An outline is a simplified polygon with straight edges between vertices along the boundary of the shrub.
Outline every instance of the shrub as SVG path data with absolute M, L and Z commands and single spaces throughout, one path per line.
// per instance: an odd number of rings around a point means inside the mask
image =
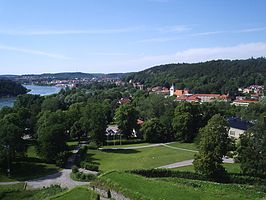
M 78 173 L 71 173 L 71 178 L 77 181 L 79 181 L 88 182 L 96 179 L 96 175 L 92 174 L 87 174 L 80 172 L 76 172 Z
M 75 173 L 79 172 L 78 168 L 75 164 L 73 167 L 72 165 L 72 173 Z
M 80 163 L 80 165 L 81 167 L 86 169 L 89 170 L 94 171 L 98 171 L 99 169 L 98 165 L 96 165 L 96 164 L 83 161 L 83 162 Z

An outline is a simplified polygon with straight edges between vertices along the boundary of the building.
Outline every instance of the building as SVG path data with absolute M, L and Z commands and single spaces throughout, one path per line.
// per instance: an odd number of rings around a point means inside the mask
M 227 119 L 229 120 L 228 121 L 230 128 L 228 133 L 229 137 L 231 137 L 237 139 L 246 131 L 249 130 L 247 129 L 253 125 L 250 122 L 242 120 L 236 117 L 231 117 Z
M 229 101 L 229 95 L 211 94 L 196 94 L 192 95 L 188 93 L 188 90 L 176 90 L 176 97 L 177 95 L 176 101 L 180 101 L 195 102 L 201 102 L 201 103 L 217 101 L 225 101 L 225 102 Z
M 251 103 L 258 103 L 259 101 L 255 99 L 248 99 L 250 100 L 246 99 L 235 99 L 237 100 L 233 101 L 232 105 L 241 106 L 247 106 Z

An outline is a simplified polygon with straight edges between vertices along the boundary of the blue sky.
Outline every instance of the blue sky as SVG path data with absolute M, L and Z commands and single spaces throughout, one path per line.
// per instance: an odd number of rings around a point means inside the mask
M 71 71 L 94 72 L 121 72 L 138 71 L 159 64 L 185 62 L 195 62 L 216 59 L 239 59 L 266 56 L 266 0 L 260 0 L 37 0 L 0 0 L 0 74 L 20 74 Z

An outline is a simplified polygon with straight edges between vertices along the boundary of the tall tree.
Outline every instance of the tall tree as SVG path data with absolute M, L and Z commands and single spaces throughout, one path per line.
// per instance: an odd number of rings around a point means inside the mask
M 223 161 L 223 157 L 227 152 L 229 147 L 230 141 L 228 134 L 229 126 L 228 128 L 228 123 L 223 117 L 217 114 L 211 118 L 206 126 L 200 130 L 200 136 L 199 153 L 195 156 L 194 165 L 195 171 L 208 177 L 214 179 L 219 179 L 223 178 L 226 173 L 225 169 L 222 165 Z
M 187 102 L 180 102 L 176 107 L 172 124 L 174 130 L 176 134 L 176 138 L 179 140 L 186 142 L 192 142 L 198 132 L 200 121 L 200 113 L 198 108 L 199 107 L 195 105 Z
M 258 176 L 266 176 L 266 126 L 262 123 L 258 123 L 258 124 L 250 129 L 242 135 L 240 137 L 240 142 L 239 146 L 237 150 L 238 154 L 238 158 L 240 162 L 243 173 Z
M 118 108 L 117 109 L 115 113 L 115 122 L 117 123 L 118 127 L 127 138 L 128 138 L 131 136 L 132 136 L 133 129 L 137 127 L 137 123 L 138 113 L 134 106 L 130 104 L 125 104 L 123 105 L 122 105 Z
M 171 134 L 172 133 L 167 132 L 167 130 L 159 120 L 160 119 L 154 118 L 153 119 L 145 121 L 141 128 L 141 132 L 143 133 L 143 138 L 144 136 L 145 141 L 152 143 L 156 143 L 163 142 L 171 141 L 173 138 Z
M 6 114 L 4 118 L 0 120 L 0 163 L 1 165 L 5 165 L 8 158 L 11 162 L 15 157 L 15 156 L 24 152 L 25 150 L 24 142 L 22 138 L 23 134 L 23 129 L 18 125 L 20 124 L 18 115 L 14 113 L 10 113 L 12 114 Z

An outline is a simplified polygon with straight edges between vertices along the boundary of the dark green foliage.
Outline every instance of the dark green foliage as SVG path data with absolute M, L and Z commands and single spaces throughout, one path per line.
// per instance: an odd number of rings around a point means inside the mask
M 0 97 L 9 96 L 16 96 L 20 94 L 25 94 L 27 91 L 27 89 L 20 84 L 10 80 L 6 80 L 0 79 Z
M 66 141 L 67 137 L 66 132 L 67 128 L 65 124 L 65 113 L 62 111 L 59 111 L 55 112 L 45 112 L 43 113 L 38 121 L 38 129 L 37 133 L 38 135 L 38 139 L 39 147 L 38 145 L 40 155 L 45 159 L 50 162 L 55 162 L 61 154 L 63 152 L 67 150 Z
M 9 161 L 7 160 L 11 160 L 10 161 L 14 160 L 16 156 L 24 152 L 25 150 L 25 146 L 23 142 L 22 135 L 23 137 L 23 130 L 21 126 L 21 124 L 19 120 L 19 116 L 15 113 L 11 113 L 6 115 L 0 121 L 0 165 L 6 167 Z
M 75 173 L 79 172 L 78 168 L 75 164 L 73 167 L 72 165 L 72 173 Z
M 119 128 L 126 137 L 128 138 L 132 136 L 133 129 L 137 127 L 137 123 L 138 113 L 134 106 L 130 104 L 125 104 L 123 105 L 122 105 L 116 110 L 115 115 L 115 120 Z
M 81 168 L 82 168 L 93 171 L 98 171 L 99 170 L 99 166 L 96 164 L 84 161 L 83 160 L 80 164 Z
M 177 140 L 183 141 L 186 142 L 192 142 L 196 135 L 197 135 L 200 123 L 201 117 L 200 119 L 200 114 L 199 105 L 197 104 L 193 104 L 186 102 L 182 102 L 177 105 L 177 106 L 175 110 L 173 122 L 172 121 L 173 128 L 175 132 Z
M 240 137 L 240 142 L 239 146 L 237 150 L 238 154 L 238 160 L 240 161 L 241 167 L 242 170 L 244 174 L 249 174 L 255 176 L 261 176 L 266 177 L 266 128 L 263 123 L 259 124 L 259 122 L 257 125 L 252 128 L 242 135 Z
M 154 118 L 146 121 L 145 121 L 141 128 L 141 131 L 146 142 L 154 143 L 165 142 L 173 140 L 173 136 L 167 132 L 167 129 L 162 125 L 158 119 Z
M 226 177 L 226 172 L 223 166 L 222 167 L 223 158 L 226 154 L 228 150 L 230 139 L 229 141 L 228 132 L 229 129 L 227 121 L 223 117 L 217 114 L 211 118 L 206 126 L 200 130 L 200 134 L 199 153 L 195 156 L 195 160 L 193 162 L 195 171 L 208 177 L 212 179 L 222 179 Z
M 185 85 L 185 87 L 191 89 L 195 93 L 229 93 L 233 95 L 237 94 L 237 88 L 243 86 L 247 86 L 255 84 L 263 85 L 265 81 L 266 77 L 266 58 L 256 58 L 258 59 L 236 60 L 231 61 L 229 60 L 221 60 L 204 62 L 200 63 L 190 64 L 171 64 L 156 66 L 137 73 L 132 73 L 125 77 L 124 79 L 128 81 L 132 79 L 134 81 L 143 83 L 147 86 L 156 86 L 158 85 L 163 86 L 167 82 L 176 84 L 176 87 L 182 89 Z
M 86 174 L 81 172 L 77 172 L 75 173 L 71 173 L 71 177 L 73 180 L 87 182 L 91 181 L 96 179 L 97 176 L 93 174 Z

